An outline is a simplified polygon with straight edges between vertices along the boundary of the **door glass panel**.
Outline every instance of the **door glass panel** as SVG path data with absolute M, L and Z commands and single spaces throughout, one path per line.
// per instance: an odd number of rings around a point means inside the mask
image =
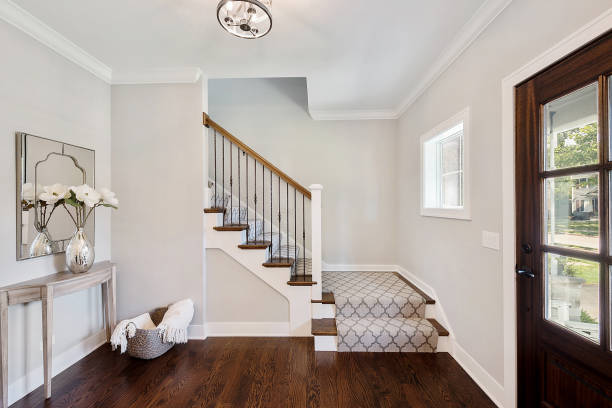
M 599 343 L 599 263 L 582 259 L 546 253 L 545 258 L 546 284 L 546 308 L 545 313 L 546 319 L 562 326 L 569 330 L 587 338 L 594 342 Z
M 608 128 L 609 152 L 609 154 L 608 161 L 612 160 L 612 143 L 610 143 L 610 134 L 612 130 L 612 86 L 611 88 L 612 82 L 612 76 L 609 76 L 608 79 Z
M 571 248 L 592 251 L 598 251 L 599 247 L 599 178 L 598 173 L 585 173 L 575 175 L 547 178 L 545 182 L 545 235 L 544 240 L 547 245 Z
M 542 122 L 546 142 L 545 149 L 545 169 L 550 170 L 574 167 L 599 163 L 598 108 L 598 84 L 594 83 L 548 103 L 544 106 Z

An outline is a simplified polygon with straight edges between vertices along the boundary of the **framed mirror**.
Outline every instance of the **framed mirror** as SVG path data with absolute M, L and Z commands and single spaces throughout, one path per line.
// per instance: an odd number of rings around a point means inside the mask
M 20 132 L 16 134 L 16 188 L 17 218 L 16 226 L 17 260 L 21 260 L 62 253 L 75 232 L 75 225 L 67 211 L 62 205 L 57 206 L 49 205 L 41 199 L 41 194 L 48 187 L 58 183 L 67 186 L 74 186 L 85 184 L 95 187 L 95 150 L 93 150 Z M 92 216 L 85 227 L 86 233 L 94 245 L 95 231 L 95 216 Z

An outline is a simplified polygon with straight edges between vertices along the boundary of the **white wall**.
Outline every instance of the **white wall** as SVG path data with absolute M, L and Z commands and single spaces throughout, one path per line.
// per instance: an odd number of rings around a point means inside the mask
M 0 180 L 0 188 L 6 195 L 0 202 L 0 286 L 6 285 L 56 272 L 64 269 L 64 254 L 17 262 L 15 236 L 15 132 L 21 131 L 90 148 L 96 150 L 96 186 L 110 186 L 110 86 L 80 68 L 20 31 L 0 20 L 0 49 L 3 53 L 0 68 L 0 128 L 2 135 L 0 146 L 0 160 L 4 165 L 4 175 Z M 40 301 L 23 306 L 14 306 L 9 308 L 9 401 L 13 401 L 42 383 L 41 314 Z M 95 288 L 56 299 L 54 328 L 55 336 L 54 355 L 58 357 L 82 341 L 100 333 L 103 323 L 100 289 Z M 96 261 L 110 260 L 110 210 L 96 210 Z
M 448 316 L 458 342 L 495 380 L 504 384 L 501 253 L 480 246 L 482 230 L 501 232 L 502 225 L 501 176 L 501 83 L 502 79 L 610 7 L 610 0 L 595 0 L 586 2 L 515 0 L 418 100 L 399 120 L 397 155 L 397 182 L 399 215 L 397 257 L 401 265 L 435 288 Z M 419 136 L 467 106 L 471 107 L 471 184 L 472 221 L 464 221 L 423 217 L 419 215 L 420 168 L 419 163 Z
M 206 294 L 207 314 L 207 323 L 222 322 L 289 322 L 289 303 L 285 297 L 273 289 L 267 284 L 220 249 L 206 249 L 207 263 L 207 290 Z
M 124 319 L 190 296 L 197 307 L 192 325 L 203 325 L 203 259 L 204 157 L 202 115 L 203 95 L 201 83 L 167 85 L 121 85 L 112 87 L 112 159 L 113 187 L 120 200 L 120 210 L 115 212 L 112 218 L 113 234 L 112 251 L 118 270 L 118 318 Z
M 395 260 L 395 228 L 396 210 L 395 195 L 396 121 L 313 121 L 307 111 L 306 79 L 302 78 L 279 78 L 275 79 L 223 79 L 209 80 L 209 113 L 211 118 L 302 185 L 323 184 L 323 261 L 334 264 L 393 264 Z

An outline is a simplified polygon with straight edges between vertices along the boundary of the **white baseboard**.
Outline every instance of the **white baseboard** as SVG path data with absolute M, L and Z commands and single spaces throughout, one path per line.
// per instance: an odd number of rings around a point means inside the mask
M 360 265 L 338 264 L 330 264 L 323 262 L 322 267 L 322 271 L 337 272 L 393 272 L 397 271 L 398 265 L 370 265 L 364 264 Z
M 503 402 L 505 396 L 504 387 L 492 377 L 486 369 L 485 369 L 468 353 L 455 341 L 453 347 L 452 356 L 461 366 L 498 407 L 503 407 L 502 400 Z
M 314 347 L 315 351 L 337 351 L 338 342 L 337 341 L 337 336 L 314 336 Z
M 190 325 L 188 328 L 188 339 L 193 340 L 202 340 L 206 339 L 206 336 L 205 329 L 204 325 Z
M 245 337 L 249 336 L 256 337 L 286 337 L 290 335 L 290 327 L 289 322 L 206 322 L 205 333 L 206 337 L 219 337 L 232 336 Z
M 101 346 L 106 343 L 106 333 L 104 329 L 87 338 L 58 355 L 54 356 L 52 363 L 53 373 L 54 377 L 89 354 Z M 43 367 L 40 366 L 22 376 L 9 384 L 8 391 L 8 402 L 9 406 L 43 384 L 44 378 Z

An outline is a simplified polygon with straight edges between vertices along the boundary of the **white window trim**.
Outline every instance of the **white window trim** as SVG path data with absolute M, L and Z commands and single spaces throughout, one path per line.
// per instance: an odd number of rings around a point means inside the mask
M 467 220 L 471 220 L 470 181 L 470 108 L 468 107 L 441 123 L 420 137 L 420 200 L 421 216 L 445 218 Z M 436 137 L 443 132 L 457 125 L 463 121 L 463 207 L 458 209 L 424 207 L 425 196 L 424 175 L 424 166 L 425 162 L 424 153 L 424 146 L 427 141 Z

